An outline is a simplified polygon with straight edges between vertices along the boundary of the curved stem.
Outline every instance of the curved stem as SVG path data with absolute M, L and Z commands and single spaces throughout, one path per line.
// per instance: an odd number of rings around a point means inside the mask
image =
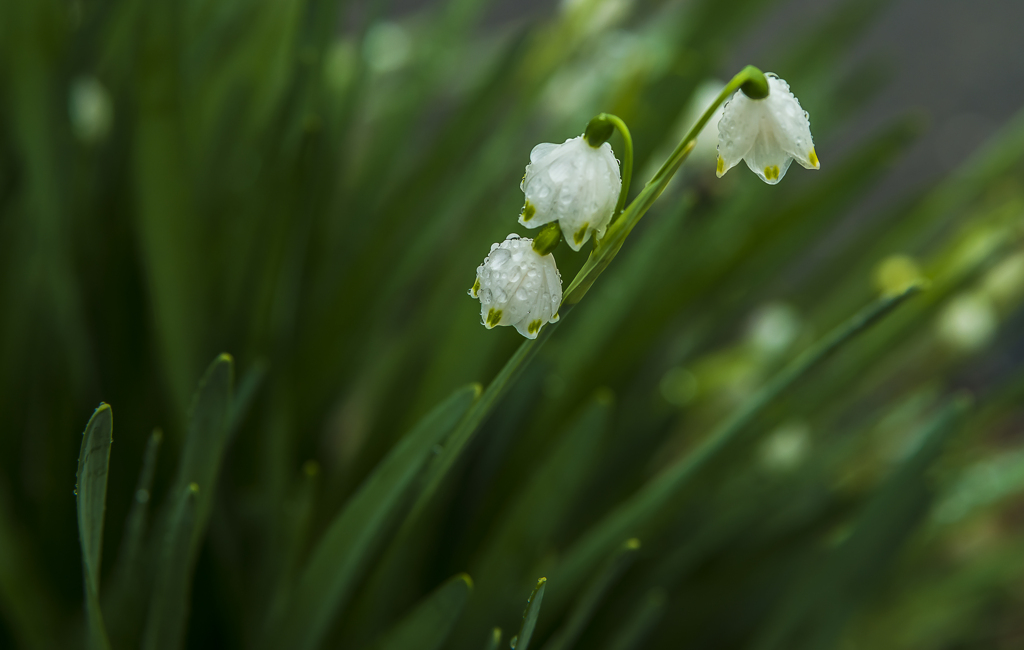
M 766 85 L 766 80 L 763 72 L 753 66 L 748 65 L 736 75 L 725 87 L 683 138 L 668 159 L 662 166 L 648 184 L 654 183 L 670 170 L 677 158 L 684 155 L 684 151 L 690 142 L 695 142 L 698 136 L 719 106 L 739 89 L 745 85 Z

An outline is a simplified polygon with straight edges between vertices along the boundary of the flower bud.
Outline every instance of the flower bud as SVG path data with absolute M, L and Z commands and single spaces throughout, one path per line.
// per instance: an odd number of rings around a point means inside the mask
M 567 140 L 562 144 L 542 143 L 533 148 L 521 187 L 526 198 L 519 222 L 530 229 L 557 221 L 567 244 L 577 252 L 593 233 L 598 239 L 602 236 L 613 215 L 621 187 L 621 181 L 618 163 L 609 144 L 605 142 L 596 147 L 591 147 L 584 135 Z
M 767 184 L 776 184 L 783 178 L 794 159 L 807 169 L 819 169 L 820 165 L 814 147 L 809 125 L 809 115 L 805 112 L 785 81 L 768 72 L 767 78 L 770 93 L 762 99 L 752 99 L 742 89 L 737 91 L 725 106 L 719 125 L 717 175 L 721 177 L 741 160 Z
M 533 247 L 533 240 L 521 238 L 515 234 L 511 234 L 502 242 L 493 244 L 489 254 L 478 268 L 476 281 L 468 294 L 481 301 L 481 321 L 487 329 L 497 326 L 512 325 L 526 338 L 535 339 L 544 323 L 557 321 L 562 295 L 561 279 L 552 254 L 540 255 Z

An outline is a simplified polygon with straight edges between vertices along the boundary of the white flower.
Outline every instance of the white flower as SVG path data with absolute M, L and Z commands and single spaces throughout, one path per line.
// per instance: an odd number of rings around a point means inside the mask
M 525 204 L 519 220 L 522 225 L 532 228 L 557 221 L 569 246 L 577 252 L 594 232 L 598 239 L 602 236 L 612 216 L 621 187 L 619 165 L 607 141 L 598 147 L 591 147 L 583 136 L 566 140 L 563 144 L 543 143 L 533 148 L 521 187 L 525 194 Z
M 488 329 L 501 325 L 512 325 L 525 337 L 535 339 L 542 326 L 548 322 L 556 322 L 559 317 L 557 313 L 562 297 L 561 279 L 552 254 L 541 256 L 532 248 L 533 240 L 520 238 L 517 234 L 510 234 L 503 242 L 493 244 L 489 254 L 478 268 L 476 281 L 468 294 L 481 301 L 481 320 Z
M 750 98 L 739 89 L 726 104 L 719 125 L 717 175 L 721 177 L 741 160 L 767 184 L 777 184 L 783 177 L 794 159 L 807 169 L 818 169 L 820 165 L 814 147 L 807 114 L 802 108 L 785 81 L 770 73 L 767 76 L 769 94 L 766 98 L 757 100 Z

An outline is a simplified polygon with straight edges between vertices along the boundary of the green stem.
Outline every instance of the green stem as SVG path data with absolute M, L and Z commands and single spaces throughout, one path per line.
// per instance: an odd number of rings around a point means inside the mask
M 753 66 L 748 66 L 735 76 L 679 144 L 662 167 L 608 229 L 604 237 L 596 244 L 584 266 L 564 293 L 559 313 L 563 318 L 580 300 L 621 247 L 627 235 L 660 195 L 693 148 L 696 138 L 720 104 L 739 88 L 767 88 L 767 82 L 762 72 Z M 493 407 L 515 381 L 541 345 L 553 332 L 560 321 L 543 326 L 537 338 L 524 341 L 463 418 L 449 438 L 442 453 L 435 462 L 423 488 L 402 530 L 408 531 L 439 487 L 445 476 Z M 625 142 L 623 162 L 623 181 L 616 212 L 617 216 L 627 196 L 632 170 L 632 141 L 625 123 L 614 115 L 602 113 L 591 121 L 585 134 L 590 144 L 601 144 L 611 136 L 612 127 L 619 130 Z
M 754 66 L 747 66 L 731 80 L 683 138 L 663 165 L 624 211 L 621 217 L 613 222 L 601 240 L 596 244 L 587 261 L 565 292 L 560 313 L 564 316 L 585 294 L 596 279 L 618 252 L 629 233 L 664 190 L 669 182 L 695 146 L 697 137 L 720 105 L 741 87 L 747 92 L 763 96 L 767 94 L 767 81 L 763 73 Z
M 767 81 L 764 74 L 758 68 L 748 65 L 736 75 L 725 87 L 683 138 L 668 159 L 662 166 L 648 184 L 655 183 L 666 174 L 674 173 L 673 162 L 681 157 L 685 158 L 684 149 L 697 141 L 697 137 L 720 105 L 734 94 L 741 86 L 749 95 L 751 87 L 767 86 Z M 766 91 L 763 96 L 767 95 Z

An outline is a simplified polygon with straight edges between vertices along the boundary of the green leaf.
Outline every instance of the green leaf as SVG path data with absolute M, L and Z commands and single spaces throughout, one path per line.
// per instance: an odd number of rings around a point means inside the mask
M 182 490 L 194 483 L 200 487 L 196 503 L 196 516 L 192 539 L 192 552 L 194 556 L 205 530 L 212 506 L 218 476 L 228 437 L 232 411 L 232 398 L 234 363 L 231 355 L 221 354 L 211 364 L 200 381 L 191 409 L 188 431 L 176 480 L 177 490 Z
M 194 483 L 183 489 L 171 493 L 177 496 L 177 502 L 159 558 L 159 566 L 142 646 L 143 650 L 176 650 L 183 646 L 188 610 L 188 600 L 192 582 L 193 559 L 191 550 L 197 515 L 200 488 Z
M 528 650 L 529 645 L 537 623 L 546 587 L 547 578 L 540 578 L 531 594 L 523 615 L 523 620 L 518 634 L 510 640 L 510 645 L 513 650 Z
M 210 365 L 201 381 L 193 403 L 186 440 L 171 496 L 178 501 L 163 527 L 162 558 L 150 606 L 143 646 L 149 650 L 170 650 L 180 647 L 184 635 L 192 575 L 198 551 L 212 507 L 217 478 L 227 440 L 232 401 L 233 361 L 230 355 L 222 354 Z M 185 549 L 180 547 L 186 539 Z
M 287 647 L 308 650 L 319 647 L 333 620 L 346 605 L 359 579 L 368 569 L 390 531 L 408 507 L 413 489 L 435 447 L 447 437 L 479 395 L 479 387 L 474 385 L 459 390 L 431 411 L 395 445 L 333 521 L 313 551 L 280 622 L 267 638 L 267 648 Z
M 932 495 L 927 483 L 926 472 L 942 450 L 946 441 L 958 429 L 971 402 L 970 398 L 961 396 L 956 398 L 926 425 L 918 436 L 916 450 L 894 470 L 872 497 L 850 537 L 809 572 L 807 578 L 794 586 L 789 599 L 784 602 L 755 647 L 759 650 L 778 648 L 832 648 L 844 624 L 855 607 L 866 599 L 893 558 L 928 510 Z M 803 640 L 802 644 L 795 640 L 798 636 Z
M 529 573 L 547 550 L 559 528 L 572 514 L 572 509 L 578 501 L 595 465 L 611 419 L 612 397 L 608 390 L 598 392 L 561 432 L 553 449 L 539 461 L 539 465 L 533 473 L 522 481 L 509 505 L 503 509 L 495 527 L 487 536 L 478 560 L 471 565 L 473 574 L 477 577 L 478 596 L 470 603 L 468 620 L 492 620 L 517 604 L 509 594 L 509 585 L 526 584 Z
M 662 510 L 689 482 L 700 470 L 737 440 L 747 427 L 788 388 L 840 348 L 887 315 L 920 289 L 915 286 L 900 294 L 881 298 L 849 319 L 802 353 L 760 389 L 739 409 L 716 428 L 698 447 L 652 479 L 624 503 L 611 512 L 568 551 L 557 572 L 560 588 L 556 611 L 565 605 L 564 601 L 585 579 L 588 573 L 624 539 L 639 533 L 650 524 Z
M 466 574 L 459 574 L 427 596 L 374 646 L 375 650 L 436 650 L 443 645 L 463 610 L 473 586 L 470 577 Z
M 105 512 L 110 450 L 112 439 L 112 411 L 109 405 L 101 403 L 90 419 L 84 432 L 78 464 L 76 492 L 79 533 L 82 556 L 87 617 L 89 632 L 89 648 L 110 648 L 99 602 L 100 567 L 102 556 L 103 528 Z
M 640 548 L 640 540 L 633 538 L 625 542 L 584 590 L 570 614 L 566 623 L 545 646 L 545 650 L 568 650 L 574 647 L 577 641 L 601 603 L 605 595 L 621 577 L 624 572 L 632 565 Z
M 146 562 L 153 554 L 151 546 L 144 543 L 152 498 L 152 488 L 159 451 L 164 435 L 156 428 L 150 436 L 144 455 L 142 465 L 119 549 L 118 555 L 104 601 L 108 624 L 108 631 L 114 647 L 131 646 L 141 630 L 146 611 L 146 599 L 153 576 L 153 562 Z

